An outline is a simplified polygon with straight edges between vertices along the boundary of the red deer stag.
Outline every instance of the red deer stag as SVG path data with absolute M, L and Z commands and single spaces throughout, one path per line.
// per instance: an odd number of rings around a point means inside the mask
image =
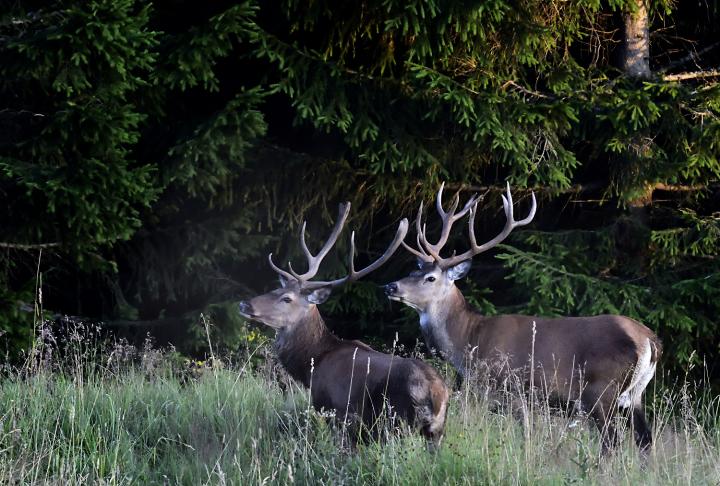
M 437 195 L 437 210 L 442 220 L 442 227 L 438 243 L 430 244 L 421 222 L 423 207 L 421 203 L 416 222 L 418 249 L 402 244 L 418 258 L 419 269 L 403 279 L 386 285 L 385 292 L 389 299 L 404 303 L 419 313 L 421 331 L 428 346 L 435 349 L 456 368 L 461 378 L 465 374 L 468 361 L 499 364 L 506 359 L 506 370 L 535 370 L 534 375 L 523 373 L 528 382 L 548 386 L 549 397 L 561 402 L 579 399 L 579 405 L 591 415 L 601 432 L 603 451 L 607 452 L 616 442 L 616 431 L 611 423 L 617 407 L 631 409 L 636 443 L 642 451 L 649 451 L 653 442 L 641 403 L 641 395 L 654 375 L 661 352 L 661 344 L 657 336 L 641 323 L 627 317 L 614 315 L 550 318 L 520 315 L 483 316 L 466 301 L 454 282 L 468 274 L 473 257 L 494 247 L 504 240 L 514 228 L 530 223 L 536 211 L 536 201 L 533 193 L 530 215 L 519 222 L 514 219 L 512 198 L 508 184 L 507 194 L 502 196 L 506 223 L 501 233 L 483 245 L 477 245 L 474 229 L 474 221 L 479 200 L 473 196 L 458 213 L 459 195 L 457 193 L 448 212 L 442 206 L 442 185 Z M 470 250 L 444 259 L 440 254 L 448 239 L 453 223 L 468 214 Z
M 364 269 L 356 271 L 354 267 L 354 231 L 351 238 L 348 276 L 330 281 L 310 281 L 316 274 L 323 259 L 334 245 L 348 216 L 350 203 L 340 204 L 338 219 L 330 236 L 317 255 L 311 253 L 305 241 L 305 223 L 302 227 L 300 240 L 302 249 L 308 261 L 308 271 L 302 274 L 297 274 L 289 263 L 289 271 L 281 270 L 273 262 L 271 253 L 268 258 L 271 268 L 280 275 L 281 288 L 239 303 L 239 311 L 244 317 L 260 322 L 276 330 L 275 348 L 282 364 L 292 377 L 310 389 L 312 403 L 315 409 L 333 411 L 339 419 L 350 417 L 360 418 L 367 429 L 376 433 L 376 424 L 382 410 L 388 410 L 417 427 L 433 446 L 438 445 L 443 436 L 449 393 L 444 381 L 430 365 L 419 360 L 403 358 L 378 352 L 361 342 L 338 339 L 326 326 L 316 306 L 325 302 L 334 288 L 363 277 L 382 265 L 394 254 L 407 233 L 408 221 L 404 218 L 399 225 L 394 239 L 383 255 Z

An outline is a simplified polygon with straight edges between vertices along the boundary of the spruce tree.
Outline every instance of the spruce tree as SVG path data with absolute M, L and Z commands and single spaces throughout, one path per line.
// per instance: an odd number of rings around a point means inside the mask
M 502 287 L 482 306 L 494 312 L 524 312 L 551 315 L 621 313 L 644 322 L 665 337 L 669 359 L 678 365 L 717 352 L 720 341 L 713 325 L 720 301 L 718 258 L 719 96 L 716 43 L 717 22 L 698 23 L 697 9 L 705 10 L 700 18 L 719 18 L 716 6 L 693 7 L 637 0 L 607 4 L 596 2 L 363 2 L 336 8 L 329 2 L 286 2 L 289 35 L 265 31 L 259 52 L 283 71 L 275 88 L 293 101 L 297 121 L 341 137 L 341 155 L 366 176 L 390 205 L 431 195 L 440 180 L 448 180 L 464 190 L 487 194 L 482 223 L 489 235 L 498 224 L 498 192 L 506 179 L 524 196 L 532 189 L 542 197 L 538 219 L 533 230 L 518 232 L 499 255 L 508 283 L 482 281 L 487 272 L 476 272 L 476 284 Z M 696 47 L 660 33 L 651 47 L 651 33 L 665 22 L 699 41 Z M 485 259 L 482 270 L 493 269 L 492 259 Z M 680 72 L 695 62 L 697 73 Z

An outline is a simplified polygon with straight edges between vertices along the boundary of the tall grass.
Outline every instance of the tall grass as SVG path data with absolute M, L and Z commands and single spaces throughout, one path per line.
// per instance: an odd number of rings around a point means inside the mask
M 308 394 L 270 366 L 250 366 L 251 359 L 232 363 L 213 359 L 201 364 L 184 362 L 169 352 L 120 346 L 100 354 L 95 346 L 83 345 L 82 350 L 53 354 L 39 346 L 36 356 L 20 369 L 7 370 L 0 384 L 0 484 L 399 484 L 714 484 L 720 484 L 720 432 L 718 428 L 719 401 L 686 384 L 675 392 L 650 390 L 655 444 L 648 458 L 641 457 L 629 433 L 612 456 L 601 459 L 596 430 L 584 419 L 550 413 L 545 406 L 523 408 L 532 417 L 520 420 L 508 413 L 478 387 L 467 386 L 452 396 L 445 441 L 439 451 L 431 455 L 418 434 L 388 431 L 386 441 L 358 445 L 357 450 L 340 450 L 339 432 L 309 407 Z

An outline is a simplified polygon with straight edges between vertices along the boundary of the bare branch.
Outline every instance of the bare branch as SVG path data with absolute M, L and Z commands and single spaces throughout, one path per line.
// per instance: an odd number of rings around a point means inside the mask
M 715 77 L 720 77 L 720 69 L 711 69 L 711 70 L 681 73 L 665 75 L 661 78 L 665 81 L 681 81 L 693 79 L 699 79 Z
M 660 73 L 664 73 L 670 70 L 691 62 L 699 60 L 702 55 L 720 46 L 720 41 L 718 41 L 697 51 L 693 51 L 684 57 L 677 60 L 671 62 L 659 70 Z
M 48 243 L 28 244 L 5 242 L 0 242 L 0 248 L 12 249 L 16 250 L 29 251 L 42 249 L 57 248 L 61 246 L 61 244 L 57 242 Z

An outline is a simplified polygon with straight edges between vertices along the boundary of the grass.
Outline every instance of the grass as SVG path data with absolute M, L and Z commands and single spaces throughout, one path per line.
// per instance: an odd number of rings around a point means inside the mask
M 175 358 L 173 353 L 119 346 L 105 354 L 86 346 L 83 351 L 50 356 L 46 350 L 37 353 L 32 365 L 6 371 L 0 383 L 0 484 L 409 484 L 714 484 L 720 484 L 720 403 L 685 385 L 675 393 L 654 391 L 653 404 L 654 450 L 643 460 L 628 433 L 612 457 L 600 459 L 596 430 L 585 420 L 553 414 L 540 405 L 524 421 L 493 411 L 498 405 L 478 389 L 467 387 L 453 395 L 445 440 L 439 452 L 431 455 L 419 435 L 388 430 L 385 442 L 360 445 L 356 451 L 340 450 L 340 433 L 309 407 L 307 392 L 277 372 L 269 357 L 227 364 L 216 360 L 194 367 Z

